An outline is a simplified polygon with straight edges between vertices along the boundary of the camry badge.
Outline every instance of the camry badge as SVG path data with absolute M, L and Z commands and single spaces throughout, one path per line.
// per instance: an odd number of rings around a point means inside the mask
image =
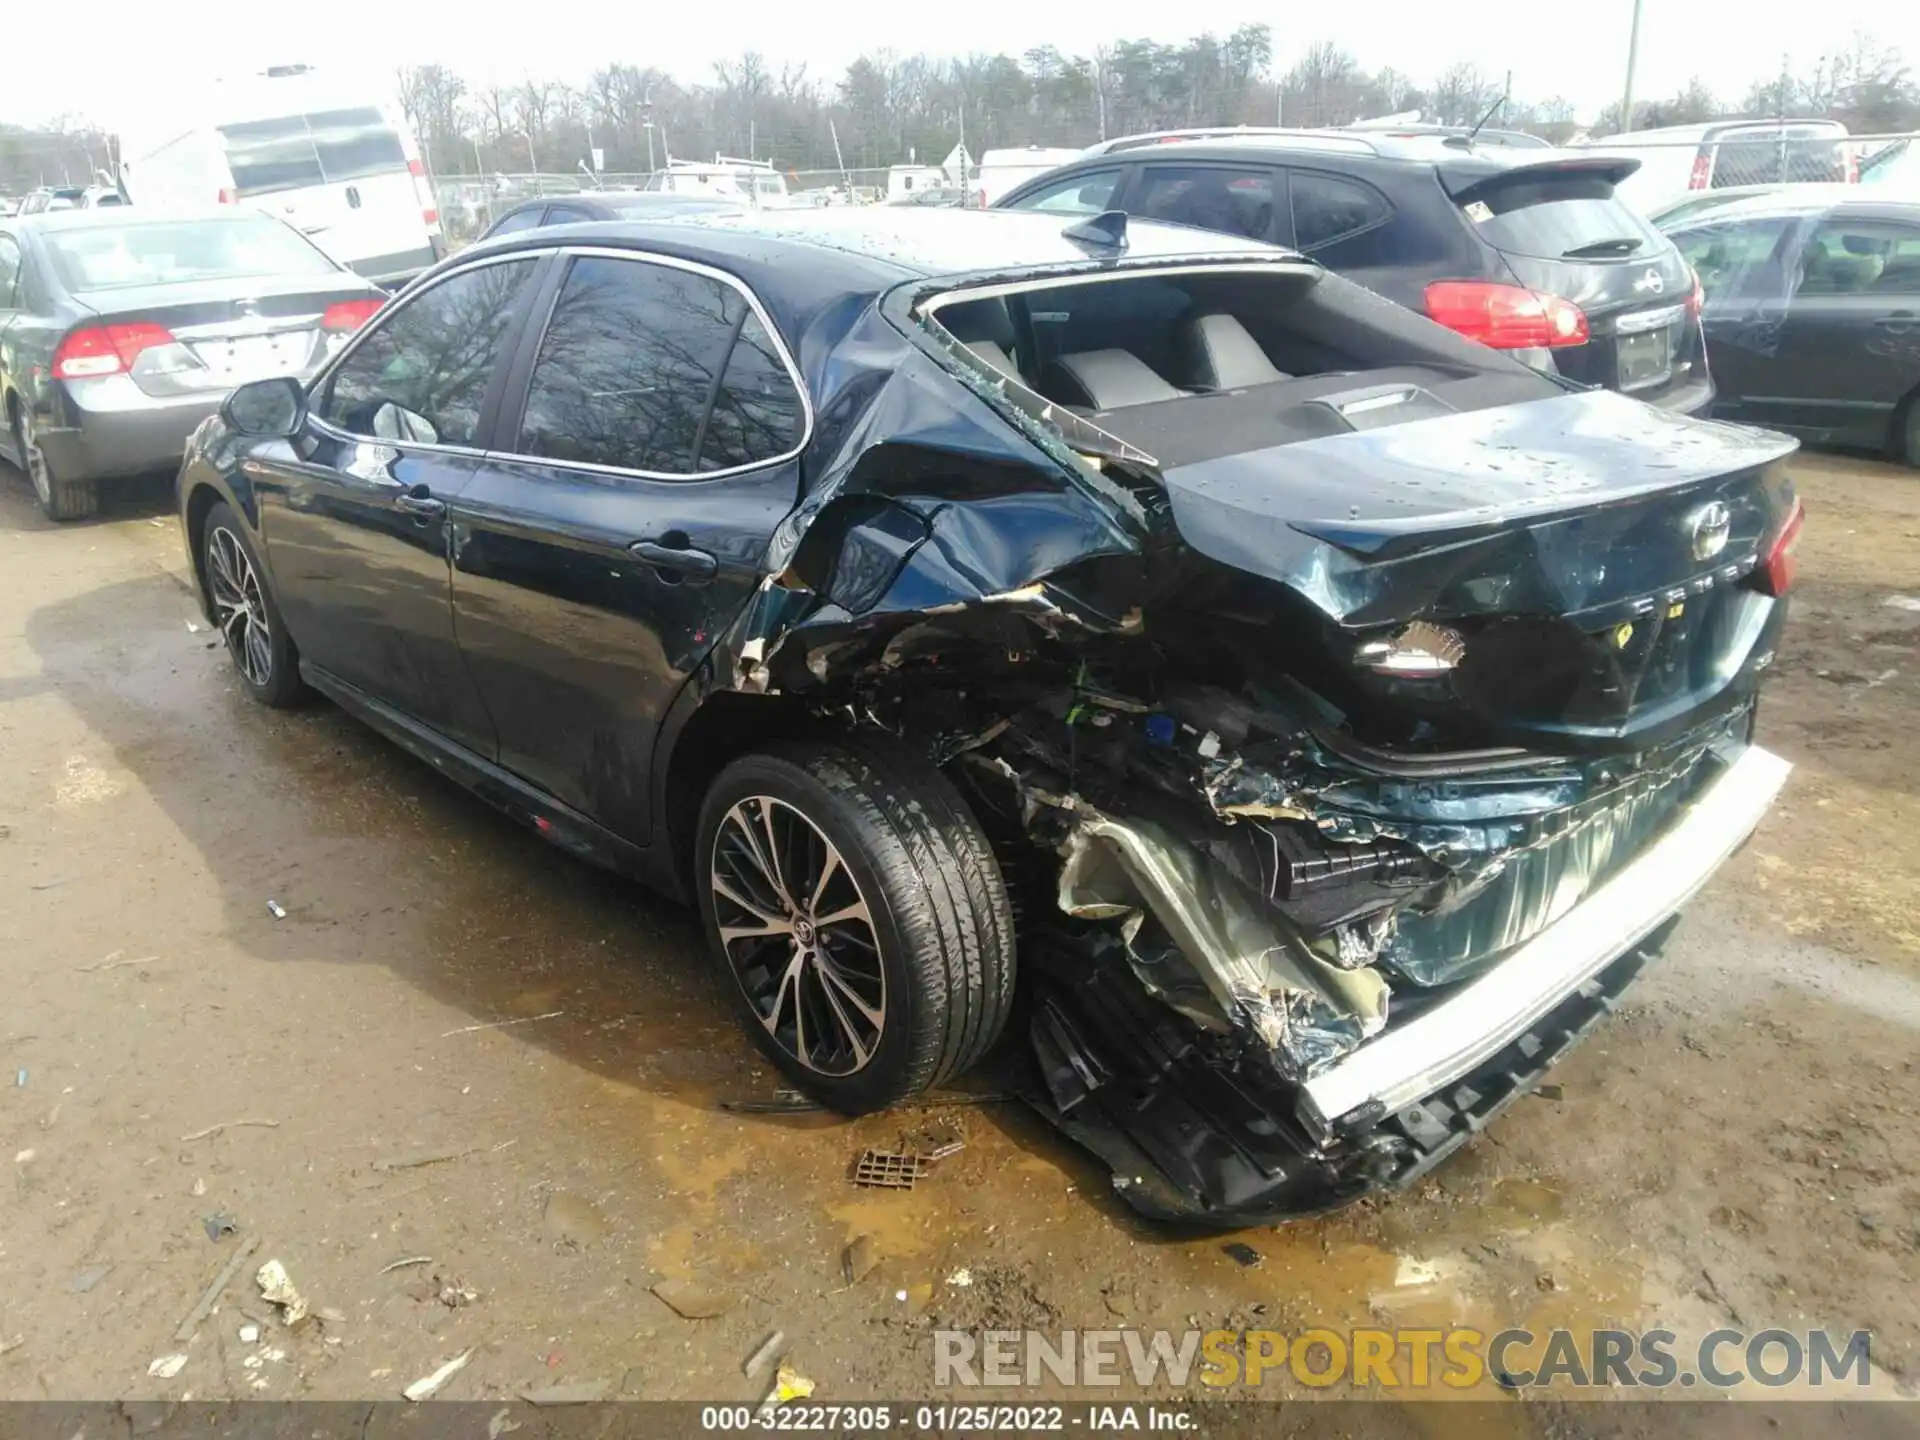
M 1729 508 L 1723 501 L 1712 501 L 1695 511 L 1691 518 L 1691 549 L 1694 559 L 1702 561 L 1713 559 L 1724 550 L 1730 536 L 1731 516 Z

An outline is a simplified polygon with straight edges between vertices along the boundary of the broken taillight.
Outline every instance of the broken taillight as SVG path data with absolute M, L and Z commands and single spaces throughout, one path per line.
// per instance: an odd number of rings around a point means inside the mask
M 1754 583 L 1762 592 L 1775 597 L 1784 596 L 1791 587 L 1796 571 L 1795 551 L 1801 536 L 1804 520 L 1804 509 L 1798 498 L 1754 573 Z

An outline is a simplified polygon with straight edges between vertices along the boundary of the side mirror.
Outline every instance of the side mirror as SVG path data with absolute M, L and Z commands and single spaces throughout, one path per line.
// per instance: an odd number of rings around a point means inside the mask
M 292 377 L 276 377 L 246 383 L 235 389 L 222 404 L 220 414 L 228 429 L 239 435 L 256 438 L 291 438 L 300 431 L 306 417 L 306 395 L 300 383 Z

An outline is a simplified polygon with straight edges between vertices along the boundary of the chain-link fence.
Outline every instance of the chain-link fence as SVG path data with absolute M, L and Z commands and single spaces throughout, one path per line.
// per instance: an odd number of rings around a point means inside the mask
M 1638 159 L 1642 168 L 1628 183 L 1635 193 L 1657 190 L 1664 194 L 1812 183 L 1896 184 L 1920 200 L 1920 147 L 1917 134 L 1850 135 L 1836 122 L 1739 121 L 1658 131 L 1594 138 L 1579 148 Z

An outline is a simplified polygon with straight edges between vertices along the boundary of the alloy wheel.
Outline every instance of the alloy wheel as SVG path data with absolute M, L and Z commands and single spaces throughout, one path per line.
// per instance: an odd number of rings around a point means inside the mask
M 263 592 L 253 565 L 238 537 L 223 526 L 211 530 L 207 548 L 209 586 L 215 619 L 234 661 L 246 679 L 257 688 L 264 688 L 272 677 L 271 636 Z
M 782 1051 L 808 1070 L 828 1076 L 848 1076 L 866 1067 L 878 1049 L 885 1028 L 886 988 L 878 938 L 867 900 L 836 846 L 800 810 L 776 798 L 755 794 L 731 806 L 716 830 L 708 869 L 720 941 L 732 971 L 763 1026 Z
M 27 474 L 42 505 L 48 507 L 52 505 L 52 478 L 44 454 L 38 446 L 30 414 L 21 414 L 17 436 Z

